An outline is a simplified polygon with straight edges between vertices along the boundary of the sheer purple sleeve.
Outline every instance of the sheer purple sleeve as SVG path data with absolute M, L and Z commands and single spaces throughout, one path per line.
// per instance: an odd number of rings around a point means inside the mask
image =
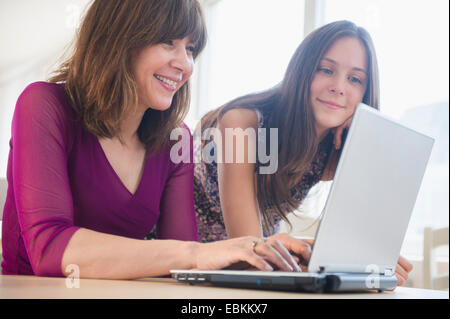
M 193 176 L 194 172 L 193 153 L 193 141 L 192 136 L 187 126 L 184 126 L 189 137 L 189 151 L 182 154 L 183 161 L 177 164 L 173 164 L 173 168 L 164 189 L 160 206 L 161 214 L 158 222 L 156 231 L 158 239 L 173 239 L 189 241 L 198 241 L 198 235 L 193 197 Z M 188 149 L 185 144 L 183 150 Z
M 66 246 L 72 235 L 78 228 L 73 226 L 73 206 L 67 168 L 67 154 L 69 130 L 65 107 L 65 102 L 64 92 L 55 84 L 39 82 L 30 85 L 26 88 L 17 101 L 12 123 L 12 145 L 13 159 L 12 166 L 15 200 L 22 237 L 34 274 L 41 276 L 62 276 L 61 261 Z

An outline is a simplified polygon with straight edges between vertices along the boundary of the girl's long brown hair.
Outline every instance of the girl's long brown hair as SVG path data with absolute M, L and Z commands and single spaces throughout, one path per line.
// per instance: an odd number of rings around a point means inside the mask
M 73 54 L 57 69 L 49 80 L 51 82 L 65 82 L 65 90 L 72 107 L 79 116 L 87 130 L 99 137 L 120 137 L 120 120 L 134 111 L 138 104 L 137 84 L 133 73 L 132 60 L 133 56 L 146 46 L 161 43 L 168 40 L 179 39 L 189 36 L 195 45 L 194 58 L 200 53 L 206 44 L 206 29 L 202 11 L 198 0 L 94 0 L 84 17 L 76 38 Z M 157 151 L 168 144 L 170 133 L 174 128 L 180 126 L 189 108 L 190 96 L 189 82 L 186 82 L 175 94 L 170 108 L 164 111 L 160 111 L 149 108 L 145 113 L 138 130 L 139 139 L 152 151 Z
M 362 102 L 378 109 L 379 105 L 379 74 L 375 50 L 370 36 L 366 30 L 348 21 L 338 21 L 326 25 L 314 31 L 303 40 L 292 57 L 282 82 L 270 89 L 261 93 L 251 94 L 235 99 L 221 107 L 208 113 L 202 118 L 201 125 L 202 130 L 217 125 L 218 120 L 229 110 L 236 108 L 258 109 L 264 114 L 269 114 L 266 124 L 268 128 L 278 128 L 278 171 L 273 174 L 257 174 L 257 194 L 258 204 L 264 223 L 265 230 L 270 232 L 274 226 L 267 209 L 269 207 L 275 208 L 275 213 L 288 222 L 286 214 L 297 209 L 300 203 L 291 196 L 290 190 L 299 183 L 309 168 L 318 150 L 319 140 L 316 135 L 310 99 L 310 86 L 321 59 L 326 52 L 335 41 L 344 37 L 354 37 L 360 40 L 365 47 L 368 61 L 367 80 L 367 86 Z M 333 150 L 329 157 L 330 167 L 333 167 L 333 176 L 340 153 Z

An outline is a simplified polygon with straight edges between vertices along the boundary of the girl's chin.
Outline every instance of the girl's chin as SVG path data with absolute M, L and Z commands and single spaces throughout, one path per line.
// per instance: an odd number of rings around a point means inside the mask
M 344 123 L 342 122 L 328 122 L 324 123 L 320 123 L 319 126 L 320 128 L 321 126 L 322 130 L 327 131 L 338 127 Z

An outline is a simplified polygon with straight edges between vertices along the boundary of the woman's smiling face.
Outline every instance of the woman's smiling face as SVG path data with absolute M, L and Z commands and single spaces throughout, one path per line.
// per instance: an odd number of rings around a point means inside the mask
M 344 37 L 335 41 L 321 59 L 311 84 L 311 103 L 315 121 L 315 125 L 317 136 L 322 136 L 327 130 L 339 126 L 352 116 L 357 106 L 362 100 L 366 89 L 367 73 L 367 56 L 365 47 L 359 39 L 352 37 Z
M 163 111 L 170 107 L 174 95 L 179 88 L 184 85 L 192 74 L 194 63 L 193 53 L 194 49 L 189 37 L 184 37 L 186 38 L 170 40 L 166 42 L 148 46 L 140 51 L 134 59 L 133 63 L 135 79 L 137 81 L 140 106 L 145 109 L 150 108 Z

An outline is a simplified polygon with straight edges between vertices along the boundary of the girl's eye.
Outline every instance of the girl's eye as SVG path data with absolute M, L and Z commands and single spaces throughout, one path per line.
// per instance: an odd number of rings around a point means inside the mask
M 165 44 L 171 46 L 173 46 L 173 40 L 167 40 L 163 42 Z
M 362 82 L 359 78 L 352 76 L 348 79 L 353 83 L 362 84 Z

